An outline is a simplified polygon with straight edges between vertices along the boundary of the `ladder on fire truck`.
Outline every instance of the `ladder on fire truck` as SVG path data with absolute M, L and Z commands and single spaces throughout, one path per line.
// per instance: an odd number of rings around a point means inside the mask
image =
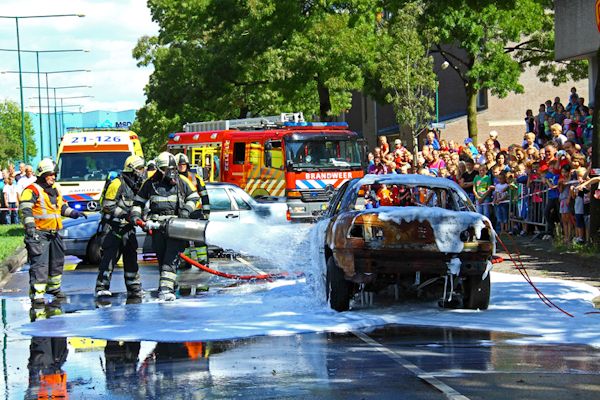
M 238 119 L 200 122 L 186 123 L 184 126 L 184 132 L 202 132 L 224 130 L 237 129 L 239 130 L 257 128 L 276 127 L 283 126 L 286 122 L 301 123 L 305 122 L 304 117 L 302 112 L 295 112 L 293 113 L 282 113 L 278 115 L 261 117 Z

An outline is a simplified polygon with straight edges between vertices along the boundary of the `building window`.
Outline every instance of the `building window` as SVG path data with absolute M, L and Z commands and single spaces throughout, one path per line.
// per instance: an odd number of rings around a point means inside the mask
M 483 88 L 479 90 L 477 97 L 477 109 L 479 110 L 486 109 L 488 108 L 487 89 Z

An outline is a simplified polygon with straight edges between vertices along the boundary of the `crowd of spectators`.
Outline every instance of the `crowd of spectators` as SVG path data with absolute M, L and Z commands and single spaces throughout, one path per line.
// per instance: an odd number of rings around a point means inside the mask
M 537 116 L 530 110 L 526 110 L 523 140 L 519 143 L 503 143 L 496 130 L 489 132 L 489 136 L 476 145 L 470 137 L 461 142 L 443 139 L 439 131 L 428 131 L 421 147 L 414 155 L 396 138 L 391 146 L 384 135 L 379 138 L 379 144 L 368 155 L 368 173 L 377 174 L 396 173 L 400 174 L 415 173 L 446 178 L 457 182 L 467 193 L 476 206 L 478 212 L 487 216 L 493 221 L 498 232 L 525 235 L 535 233 L 540 234 L 543 239 L 551 239 L 558 231 L 565 242 L 584 242 L 586 237 L 586 225 L 589 220 L 590 185 L 589 172 L 591 158 L 592 108 L 585 105 L 585 99 L 577 95 L 576 89 L 572 87 L 566 107 L 559 97 L 541 104 Z M 509 225 L 509 209 L 511 218 L 520 222 Z M 546 226 L 539 226 L 544 216 Z M 593 194 L 600 197 L 600 193 Z
M 17 211 L 20 200 L 20 194 L 24 189 L 36 180 L 32 166 L 21 163 L 17 172 L 13 164 L 8 164 L 7 168 L 2 169 L 0 180 L 0 224 L 19 224 L 19 216 Z

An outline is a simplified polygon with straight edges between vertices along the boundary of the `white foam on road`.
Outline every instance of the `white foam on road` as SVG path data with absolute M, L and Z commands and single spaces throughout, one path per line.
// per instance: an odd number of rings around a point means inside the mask
M 201 299 L 179 300 L 173 303 L 147 303 L 84 311 L 23 325 L 21 329 L 23 333 L 38 336 L 78 336 L 116 340 L 185 341 L 210 341 L 266 335 L 278 336 L 314 332 L 344 332 L 367 329 L 389 324 L 417 325 L 500 331 L 532 335 L 517 340 L 524 343 L 580 343 L 600 347 L 600 314 L 585 314 L 594 310 L 591 300 L 600 294 L 598 290 L 588 285 L 552 279 L 534 279 L 537 285 L 551 300 L 576 316 L 571 318 L 544 305 L 525 281 L 518 275 L 492 273 L 492 298 L 490 308 L 486 311 L 440 309 L 433 303 L 404 302 L 390 307 L 373 308 L 337 313 L 327 308 L 317 296 L 311 296 L 305 281 L 282 281 L 239 288 L 211 294 Z

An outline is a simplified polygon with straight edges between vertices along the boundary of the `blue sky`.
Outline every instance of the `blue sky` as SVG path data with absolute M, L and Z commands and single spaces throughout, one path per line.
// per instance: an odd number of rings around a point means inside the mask
M 60 14 L 86 14 L 83 18 L 72 17 L 29 19 L 19 19 L 21 50 L 88 49 L 89 53 L 82 52 L 70 53 L 40 53 L 40 71 L 51 71 L 81 69 L 88 69 L 92 72 L 60 74 L 49 74 L 48 79 L 49 86 L 91 85 L 91 88 L 68 89 L 57 90 L 57 97 L 65 97 L 89 95 L 94 98 L 64 99 L 63 104 L 78 104 L 83 106 L 82 111 L 103 110 L 114 111 L 139 108 L 144 104 L 145 98 L 143 90 L 153 69 L 147 67 L 139 68 L 130 54 L 139 37 L 146 35 L 157 35 L 158 25 L 153 22 L 145 0 L 3 0 L 0 4 L 0 16 L 18 16 Z M 9 99 L 19 102 L 19 83 L 18 74 L 0 74 L 0 100 Z M 17 49 L 16 30 L 14 19 L 0 19 L 0 48 Z M 17 52 L 1 52 L 0 53 L 0 71 L 18 70 Z M 24 102 L 27 111 L 37 112 L 38 100 L 31 98 L 38 95 L 36 89 L 24 89 Z M 34 53 L 21 53 L 23 71 L 36 71 L 36 58 Z M 37 74 L 23 74 L 23 86 L 37 86 Z M 41 86 L 45 86 L 45 75 L 41 75 Z M 72 112 L 78 109 L 68 108 Z

